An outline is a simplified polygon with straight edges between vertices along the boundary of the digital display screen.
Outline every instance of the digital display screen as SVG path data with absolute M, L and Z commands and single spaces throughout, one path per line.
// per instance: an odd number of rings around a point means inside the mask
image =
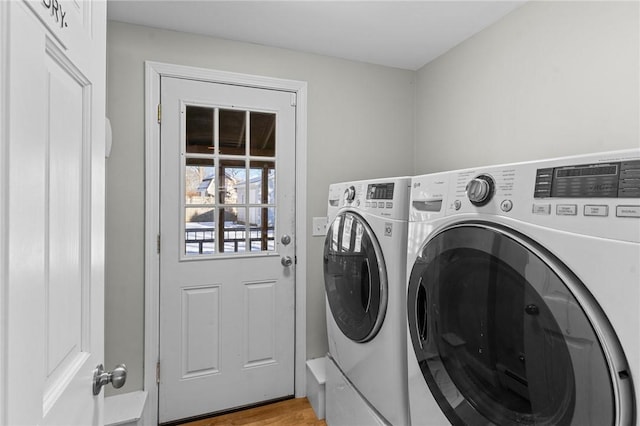
M 394 191 L 394 183 L 385 183 L 381 184 L 369 184 L 367 191 L 366 199 L 371 200 L 392 200 Z
M 616 165 L 606 165 L 608 166 L 592 167 L 583 167 L 561 168 L 556 171 L 556 175 L 558 178 L 573 177 L 588 177 L 597 176 L 616 175 L 618 169 Z
M 640 160 L 626 160 L 628 161 L 594 164 L 586 164 L 554 168 L 537 169 L 534 191 L 534 198 L 636 198 L 640 197 Z

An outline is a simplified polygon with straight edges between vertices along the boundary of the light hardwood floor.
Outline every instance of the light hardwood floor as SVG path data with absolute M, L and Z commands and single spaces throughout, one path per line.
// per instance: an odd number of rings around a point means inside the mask
M 325 420 L 318 420 L 307 398 L 297 398 L 282 401 L 266 405 L 196 421 L 182 424 L 181 426 L 210 426 L 229 425 L 256 426 L 271 425 L 296 426 L 300 425 L 317 426 L 326 426 Z

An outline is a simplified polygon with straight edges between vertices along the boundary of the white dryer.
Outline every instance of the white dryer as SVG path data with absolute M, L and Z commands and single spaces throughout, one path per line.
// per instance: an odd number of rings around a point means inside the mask
M 626 426 L 636 424 L 639 399 L 634 387 L 640 376 L 640 149 L 449 172 L 416 177 L 412 180 L 407 267 L 408 357 L 408 380 L 411 425 L 525 425 Z
M 380 417 L 380 422 L 401 426 L 408 424 L 408 400 L 406 382 L 406 254 L 408 211 L 409 178 L 401 177 L 334 184 L 329 187 L 328 212 L 328 227 L 324 248 L 324 273 L 327 307 L 327 329 L 329 345 L 329 354 L 344 377 Z M 329 425 L 354 424 L 371 425 L 371 420 L 363 417 L 359 420 L 338 416 L 342 412 L 348 412 L 350 407 L 333 407 L 330 400 L 340 404 L 341 398 L 327 399 L 326 416 Z M 333 385 L 327 382 L 327 390 Z

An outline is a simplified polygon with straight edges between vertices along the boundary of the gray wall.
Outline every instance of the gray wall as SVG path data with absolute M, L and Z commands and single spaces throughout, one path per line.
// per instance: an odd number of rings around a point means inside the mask
M 417 174 L 494 164 L 635 147 L 640 146 L 639 119 L 640 39 L 638 2 L 544 2 L 528 2 L 500 21 L 419 70 L 417 74 L 415 170 Z
M 142 388 L 143 348 L 143 175 L 144 153 L 143 124 L 144 60 L 150 60 L 306 81 L 309 85 L 307 218 L 326 215 L 326 193 L 329 183 L 343 180 L 430 172 L 639 146 L 640 38 L 638 2 L 530 2 L 416 72 L 386 68 L 296 52 L 111 22 L 108 28 L 108 114 L 112 122 L 114 139 L 113 152 L 107 163 L 106 365 L 127 362 L 132 373 L 124 392 Z M 322 356 L 327 350 L 321 263 L 322 238 L 308 237 L 307 314 L 307 357 Z
M 113 127 L 113 149 L 107 164 L 106 333 L 106 365 L 112 366 L 125 361 L 130 371 L 127 385 L 119 392 L 127 392 L 143 388 L 144 304 L 144 256 L 143 243 L 144 221 L 144 61 L 148 60 L 304 81 L 308 81 L 308 121 L 307 212 L 309 230 L 307 248 L 308 264 L 307 283 L 307 358 L 323 356 L 327 351 L 322 270 L 322 238 L 311 236 L 311 216 L 326 216 L 326 198 L 329 184 L 336 181 L 410 174 L 413 170 L 414 120 L 414 72 L 267 47 L 113 22 L 108 27 L 107 54 L 107 114 Z

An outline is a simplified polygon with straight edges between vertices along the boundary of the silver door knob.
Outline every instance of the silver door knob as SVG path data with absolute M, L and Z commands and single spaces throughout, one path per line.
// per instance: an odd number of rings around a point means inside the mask
M 98 395 L 103 387 L 110 382 L 114 388 L 121 388 L 125 384 L 127 376 L 127 367 L 123 364 L 118 365 L 112 372 L 106 372 L 102 364 L 99 364 L 94 371 L 93 382 L 93 395 Z
M 281 243 L 286 246 L 287 245 L 291 243 L 291 237 L 289 235 L 285 234 L 281 237 Z
M 286 267 L 290 267 L 293 263 L 293 261 L 291 257 L 289 256 L 285 256 L 281 258 L 281 262 L 282 266 Z

